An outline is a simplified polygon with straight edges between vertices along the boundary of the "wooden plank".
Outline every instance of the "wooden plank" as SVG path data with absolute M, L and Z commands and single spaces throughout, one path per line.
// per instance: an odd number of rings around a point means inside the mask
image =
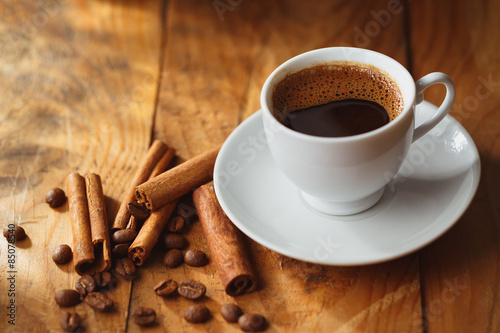
M 223 141 L 240 122 L 259 108 L 259 96 L 262 85 L 273 69 L 288 58 L 310 49 L 339 45 L 347 45 L 371 48 L 388 54 L 405 64 L 406 58 L 402 8 L 388 8 L 388 1 L 377 1 L 367 7 L 363 1 L 348 2 L 334 1 L 317 3 L 313 6 L 303 1 L 256 2 L 244 1 L 170 1 L 167 11 L 166 46 L 155 126 L 155 137 L 164 139 L 178 150 L 181 160 L 189 158 Z M 159 310 L 160 315 L 158 331 L 235 331 L 235 325 L 225 323 L 218 311 L 225 302 L 236 302 L 247 312 L 263 313 L 270 322 L 269 332 L 374 331 L 416 332 L 421 329 L 411 323 L 421 319 L 417 255 L 411 255 L 385 264 L 348 268 L 313 265 L 284 257 L 249 240 L 250 254 L 257 269 L 261 284 L 260 291 L 233 299 L 224 293 L 213 264 L 200 268 L 192 268 L 184 265 L 174 269 L 166 269 L 162 262 L 164 251 L 160 245 L 140 271 L 140 275 L 134 282 L 131 307 L 148 306 Z M 182 319 L 183 310 L 192 303 L 181 298 L 161 299 L 152 293 L 152 286 L 161 279 L 172 278 L 178 281 L 190 277 L 207 284 L 207 297 L 204 301 L 214 316 L 207 324 L 191 326 Z M 186 236 L 190 241 L 190 248 L 198 248 L 209 253 L 200 225 L 196 222 L 191 224 Z M 389 13 L 386 21 L 378 21 L 385 12 Z M 130 322 L 128 327 L 135 332 L 136 327 Z M 213 4 L 226 4 L 217 10 Z
M 500 328 L 500 303 L 497 296 L 500 291 L 498 277 L 500 257 L 500 213 L 498 202 L 500 195 L 500 183 L 498 175 L 500 156 L 499 134 L 500 114 L 498 110 L 500 103 L 500 67 L 496 42 L 500 25 L 497 16 L 500 10 L 500 3 L 490 1 L 420 1 L 411 3 L 412 46 L 414 58 L 415 78 L 433 71 L 441 71 L 450 75 L 454 80 L 457 92 L 456 101 L 451 113 L 469 132 L 477 145 L 482 161 L 482 179 L 476 196 L 466 213 L 448 233 L 420 253 L 424 309 L 423 326 L 429 332 L 498 332 Z M 426 93 L 426 97 L 435 103 L 440 103 L 444 90 L 431 88 Z
M 105 194 L 108 200 L 108 215 L 113 217 L 117 209 L 117 203 L 132 177 L 138 162 L 149 146 L 157 87 L 161 33 L 161 4 L 157 2 L 138 3 L 130 1 L 114 2 L 76 2 L 50 0 L 39 2 L 26 1 L 1 3 L 0 42 L 1 55 L 0 76 L 2 95 L 0 99 L 1 120 L 0 133 L 0 207 L 2 228 L 9 223 L 23 225 L 29 238 L 17 244 L 15 270 L 15 297 L 9 297 L 5 291 L 9 285 L 4 273 L 0 283 L 2 311 L 0 331 L 30 332 L 59 331 L 59 309 L 53 298 L 56 291 L 66 288 L 73 288 L 78 277 L 71 264 L 58 267 L 51 260 L 52 253 L 59 244 L 66 243 L 71 244 L 71 231 L 66 206 L 53 211 L 45 202 L 45 194 L 51 187 L 64 186 L 65 176 L 74 170 L 81 173 L 94 172 L 102 176 Z M 130 292 L 130 282 L 124 281 L 108 294 L 117 302 L 114 311 L 109 314 L 98 314 L 83 304 L 66 310 L 81 314 L 85 331 L 93 332 L 125 331 Z M 4 306 L 12 299 L 16 301 L 15 327 L 7 323 Z M 0 243 L 1 272 L 5 272 L 7 244 L 3 237 Z

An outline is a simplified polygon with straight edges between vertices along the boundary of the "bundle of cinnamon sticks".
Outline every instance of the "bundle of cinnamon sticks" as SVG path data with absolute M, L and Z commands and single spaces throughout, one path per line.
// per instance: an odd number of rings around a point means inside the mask
M 155 140 L 137 171 L 133 181 L 130 185 L 111 229 L 114 231 L 126 228 L 137 229 L 137 223 L 128 208 L 131 203 L 141 206 L 152 212 L 144 222 L 135 239 L 128 249 L 128 256 L 137 266 L 141 266 L 149 255 L 176 206 L 179 198 L 187 194 L 195 188 L 211 180 L 216 157 L 220 147 L 211 150 L 166 171 L 165 171 L 175 154 L 175 149 L 159 140 Z
M 77 173 L 71 173 L 67 178 L 68 197 L 69 205 L 70 218 L 72 226 L 74 259 L 75 270 L 79 275 L 88 274 L 92 274 L 108 270 L 111 266 L 111 259 L 110 240 L 108 228 L 108 223 L 101 180 L 99 175 L 92 173 L 88 174 L 84 177 Z
M 128 228 L 139 232 L 128 248 L 128 256 L 137 266 L 141 266 L 148 257 L 182 196 L 193 192 L 193 200 L 214 261 L 227 294 L 235 296 L 255 290 L 257 283 L 247 255 L 242 234 L 234 226 L 224 213 L 218 202 L 211 182 L 215 162 L 220 146 L 208 151 L 167 170 L 175 154 L 175 149 L 159 140 L 155 140 L 145 156 L 128 188 L 111 227 L 111 233 Z M 99 176 L 92 174 L 86 175 L 86 185 L 83 177 L 75 173 L 68 176 L 68 193 L 73 230 L 75 254 L 75 269 L 79 274 L 99 272 L 109 269 L 111 264 L 110 253 L 110 241 L 102 187 Z M 147 218 L 141 222 L 131 211 L 131 207 L 145 212 Z

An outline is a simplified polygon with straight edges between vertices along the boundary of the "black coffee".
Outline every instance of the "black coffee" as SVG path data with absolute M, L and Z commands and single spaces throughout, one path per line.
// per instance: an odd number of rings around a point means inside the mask
M 275 85 L 272 97 L 272 112 L 278 121 L 295 130 L 312 135 L 327 137 L 349 136 L 364 133 L 378 128 L 393 120 L 400 114 L 404 107 L 402 95 L 397 84 L 387 73 L 372 66 L 353 62 L 335 62 L 316 65 L 287 75 Z
M 329 137 L 342 137 L 365 133 L 376 129 L 388 123 L 389 121 L 389 116 L 386 110 L 379 104 L 371 101 L 352 99 L 347 99 L 332 102 L 304 109 L 293 111 L 287 115 L 284 122 L 285 126 L 302 133 L 316 136 Z

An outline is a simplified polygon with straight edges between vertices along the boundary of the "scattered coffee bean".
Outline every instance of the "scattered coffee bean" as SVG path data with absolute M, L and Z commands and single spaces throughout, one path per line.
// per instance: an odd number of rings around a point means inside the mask
M 134 323 L 140 326 L 148 326 L 153 324 L 156 320 L 156 314 L 154 310 L 150 308 L 138 307 L 132 314 L 132 318 Z
M 99 288 L 100 289 L 108 288 L 115 280 L 113 276 L 110 272 L 105 271 L 103 272 L 99 272 L 94 274 L 93 277 L 96 284 Z
M 243 315 L 239 317 L 238 322 L 239 326 L 243 331 L 248 332 L 259 332 L 265 330 L 267 327 L 267 323 L 266 318 L 259 314 L 250 313 L 248 314 L 243 314 Z
M 70 289 L 65 289 L 58 291 L 55 295 L 55 300 L 58 305 L 62 307 L 71 307 L 75 306 L 81 302 L 80 292 L 79 294 L 76 290 Z
M 59 265 L 62 265 L 67 263 L 71 261 L 73 256 L 71 247 L 69 245 L 65 244 L 60 244 L 56 249 L 53 254 L 52 258 L 55 263 Z
M 187 265 L 195 267 L 200 267 L 205 265 L 208 264 L 208 259 L 205 253 L 199 250 L 188 250 L 184 255 L 184 261 Z
M 160 296 L 163 297 L 167 297 L 173 295 L 177 290 L 178 286 L 177 282 L 171 279 L 170 279 L 159 282 L 154 288 L 155 293 Z
M 127 256 L 128 254 L 128 250 L 130 246 L 132 243 L 130 242 L 128 243 L 116 244 L 112 249 L 113 256 L 116 258 L 122 258 Z
M 54 188 L 50 190 L 49 190 L 46 195 L 46 203 L 52 208 L 56 208 L 62 205 L 66 201 L 66 197 L 65 193 L 62 189 L 58 188 Z
M 147 219 L 150 216 L 151 212 L 150 210 L 146 208 L 146 206 L 137 203 L 131 202 L 127 204 L 127 208 L 131 214 L 133 216 L 137 219 L 142 221 Z
M 91 275 L 85 274 L 82 276 L 76 281 L 75 286 L 76 290 L 84 297 L 91 292 L 97 291 L 98 287 L 94 279 Z
M 185 224 L 184 218 L 180 216 L 175 216 L 171 218 L 170 218 L 167 224 L 167 230 L 172 233 L 180 233 L 183 231 Z
M 136 237 L 138 233 L 137 232 L 136 230 L 128 228 L 129 229 L 124 229 L 115 231 L 112 236 L 112 239 L 114 243 L 118 244 L 129 243 L 133 241 Z
M 184 236 L 176 234 L 166 234 L 164 239 L 166 247 L 169 249 L 183 249 L 187 247 L 188 247 L 189 243 L 187 239 Z
M 193 300 L 198 300 L 202 298 L 205 294 L 206 292 L 206 288 L 204 284 L 198 281 L 190 279 L 186 279 L 188 280 L 184 280 L 179 283 L 178 292 L 180 295 L 188 299 Z
M 4 227 L 3 231 L 3 235 L 10 243 L 14 243 L 15 242 L 20 241 L 26 238 L 26 233 L 23 227 L 17 225 L 9 224 L 8 226 Z
M 210 319 L 211 315 L 210 312 L 206 306 L 202 304 L 196 304 L 191 306 L 190 306 L 185 310 L 184 317 L 188 322 L 193 323 L 201 323 L 205 322 Z
M 60 324 L 63 329 L 67 332 L 75 332 L 80 327 L 81 321 L 81 317 L 77 314 L 79 313 L 73 313 L 63 312 L 60 317 Z
M 106 295 L 99 292 L 92 292 L 87 295 L 84 302 L 96 311 L 101 312 L 108 312 L 113 308 L 113 304 L 114 304 L 113 300 Z
M 115 265 L 115 269 L 118 274 L 126 279 L 130 280 L 134 278 L 136 270 L 136 268 L 132 260 L 127 257 L 123 258 L 118 259 Z
M 226 304 L 221 307 L 221 312 L 222 316 L 227 322 L 234 323 L 238 322 L 239 317 L 243 314 L 243 312 L 240 307 L 235 304 L 234 304 L 228 303 L 230 304 Z
M 183 254 L 182 253 L 179 249 L 171 249 L 166 252 L 166 253 L 163 260 L 164 263 L 167 267 L 174 268 L 178 266 L 183 262 L 184 258 Z

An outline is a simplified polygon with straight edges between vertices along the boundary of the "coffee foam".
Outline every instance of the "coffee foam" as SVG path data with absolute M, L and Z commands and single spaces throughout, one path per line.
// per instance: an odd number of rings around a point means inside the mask
M 390 121 L 397 117 L 402 111 L 404 107 L 403 97 L 397 84 L 388 74 L 377 68 L 364 64 L 352 62 L 337 62 L 317 65 L 289 74 L 277 84 L 275 85 L 272 96 L 273 114 L 282 123 L 287 114 L 293 111 L 344 99 L 358 99 L 372 101 L 381 105 L 388 113 Z

